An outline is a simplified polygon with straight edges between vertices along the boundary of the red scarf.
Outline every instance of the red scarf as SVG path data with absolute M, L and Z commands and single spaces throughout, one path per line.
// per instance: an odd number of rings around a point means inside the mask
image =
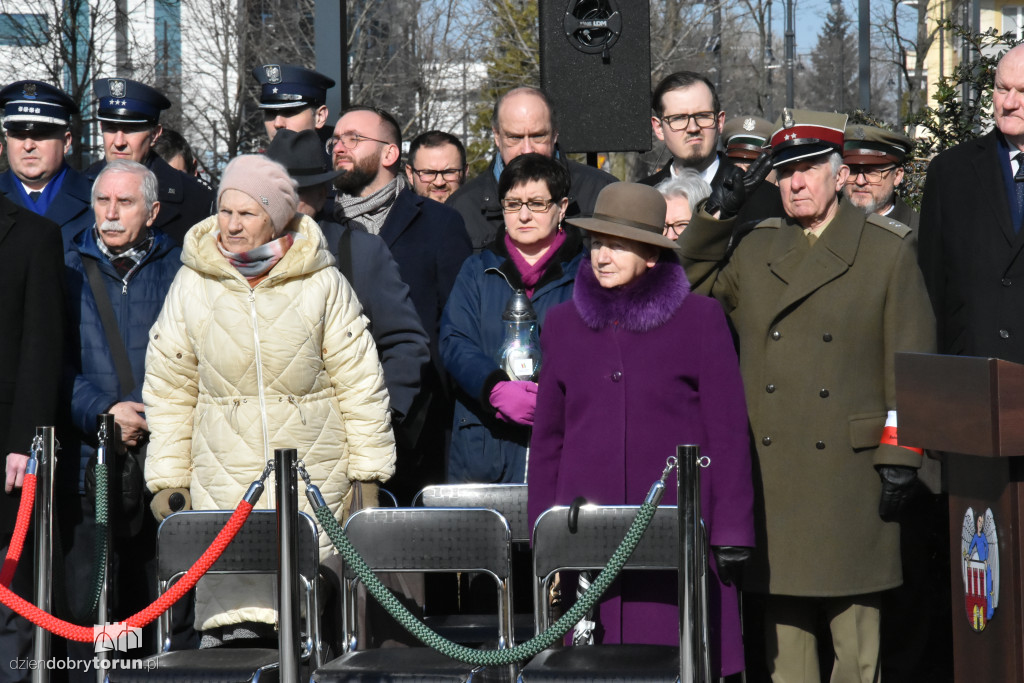
M 505 244 L 511 259 L 520 274 L 525 290 L 526 295 L 531 299 L 536 285 L 544 274 L 547 265 L 567 238 L 564 230 L 558 229 L 547 251 L 534 264 L 530 265 L 506 232 L 504 238 Z

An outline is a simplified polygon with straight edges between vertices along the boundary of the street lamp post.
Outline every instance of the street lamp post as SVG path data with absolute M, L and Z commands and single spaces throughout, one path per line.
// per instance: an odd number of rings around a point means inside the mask
M 785 56 L 786 68 L 787 72 L 786 79 L 786 97 L 787 107 L 794 108 L 794 80 L 795 58 L 795 24 L 793 0 L 786 0 Z

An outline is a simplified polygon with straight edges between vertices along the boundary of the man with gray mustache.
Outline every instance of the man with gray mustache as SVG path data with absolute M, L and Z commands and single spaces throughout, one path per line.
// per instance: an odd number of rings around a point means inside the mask
M 127 160 L 113 160 L 104 166 L 91 187 L 94 224 L 75 235 L 65 255 L 70 337 L 67 350 L 64 406 L 69 406 L 70 423 L 60 432 L 64 455 L 56 472 L 68 599 L 87 593 L 95 533 L 93 503 L 87 480 L 88 463 L 94 452 L 97 413 L 113 413 L 127 458 L 133 458 L 141 473 L 148 433 L 141 396 L 149 331 L 156 319 L 180 264 L 181 249 L 160 229 L 153 227 L 160 209 L 157 176 L 142 164 Z M 120 620 L 149 603 L 155 586 L 155 519 L 146 508 L 148 499 L 140 488 L 135 499 L 124 490 L 111 513 L 113 524 L 113 617 Z M 69 643 L 69 657 L 92 659 L 92 643 L 78 649 Z M 82 680 L 95 677 L 81 669 Z M 132 656 L 146 654 L 133 649 Z

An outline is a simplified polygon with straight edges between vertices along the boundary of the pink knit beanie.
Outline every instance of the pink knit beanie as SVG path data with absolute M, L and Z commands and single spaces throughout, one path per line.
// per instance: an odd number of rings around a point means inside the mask
M 281 234 L 295 216 L 298 205 L 295 182 L 282 165 L 262 155 L 242 155 L 233 159 L 225 169 L 218 190 L 218 204 L 225 190 L 233 189 L 244 193 L 257 201 L 269 215 L 276 234 Z

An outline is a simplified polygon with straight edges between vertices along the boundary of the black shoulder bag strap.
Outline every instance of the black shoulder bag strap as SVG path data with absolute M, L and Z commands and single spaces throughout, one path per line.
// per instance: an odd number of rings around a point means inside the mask
M 122 396 L 131 393 L 135 387 L 135 382 L 127 351 L 122 340 L 114 312 L 113 306 L 103 282 L 103 276 L 95 259 L 83 256 L 82 261 L 87 275 L 88 281 L 96 303 L 109 348 L 113 358 Z

